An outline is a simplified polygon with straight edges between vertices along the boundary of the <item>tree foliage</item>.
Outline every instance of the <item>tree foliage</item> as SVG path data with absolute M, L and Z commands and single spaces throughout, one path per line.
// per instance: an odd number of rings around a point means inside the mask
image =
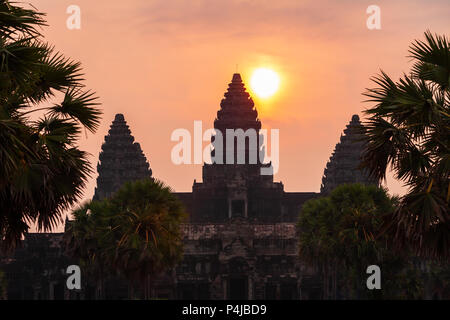
M 141 288 L 146 299 L 150 298 L 151 277 L 172 267 L 182 258 L 182 242 L 180 224 L 185 219 L 185 212 L 179 200 L 172 194 L 171 190 L 160 181 L 150 178 L 126 184 L 109 199 L 90 202 L 74 212 L 74 220 L 70 222 L 67 232 L 67 245 L 71 255 L 80 258 L 92 275 L 102 280 L 106 277 L 113 275 L 119 275 L 126 278 L 132 288 L 137 287 Z
M 45 24 L 44 15 L 32 9 L 26 9 L 1 0 L 0 5 L 0 243 L 3 249 L 11 249 L 16 245 L 27 231 L 31 223 L 36 223 L 39 229 L 48 231 L 60 221 L 62 213 L 76 202 L 82 194 L 83 189 L 91 171 L 86 152 L 79 149 L 76 141 L 84 128 L 92 132 L 98 128 L 101 113 L 94 93 L 84 89 L 83 76 L 80 63 L 65 57 L 45 41 L 40 31 Z
M 8 286 L 5 273 L 1 269 L 0 272 L 0 300 L 7 300 L 7 286 Z
M 386 229 L 391 233 L 395 243 L 401 247 L 412 245 L 420 256 L 447 260 L 450 256 L 450 86 L 450 50 L 449 39 L 445 36 L 434 35 L 428 31 L 425 35 L 425 40 L 416 40 L 411 46 L 409 51 L 414 63 L 411 72 L 395 82 L 384 72 L 373 79 L 377 87 L 368 90 L 365 94 L 375 105 L 364 112 L 370 117 L 365 125 L 368 144 L 363 157 L 363 166 L 367 167 L 372 175 L 379 179 L 385 179 L 387 169 L 392 168 L 396 178 L 404 182 L 409 191 L 401 200 L 397 210 L 386 218 Z
M 323 283 L 323 299 L 352 298 L 376 298 L 377 294 L 366 289 L 366 270 L 369 265 L 377 265 L 382 267 L 385 286 L 379 298 L 399 298 L 407 286 L 400 281 L 395 282 L 408 264 L 406 257 L 393 253 L 387 246 L 387 239 L 378 237 L 384 216 L 394 211 L 395 198 L 390 198 L 384 189 L 373 186 L 367 186 L 359 184 L 345 184 L 334 189 L 329 196 L 307 201 L 303 206 L 298 220 L 299 242 L 299 258 L 308 265 L 313 266 L 320 273 Z

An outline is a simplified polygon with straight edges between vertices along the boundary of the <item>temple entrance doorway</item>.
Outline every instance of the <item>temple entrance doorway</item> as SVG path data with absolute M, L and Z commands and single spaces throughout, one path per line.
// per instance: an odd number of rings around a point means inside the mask
M 228 299 L 233 300 L 247 300 L 248 298 L 248 278 L 246 277 L 234 277 L 229 279 L 229 290 Z

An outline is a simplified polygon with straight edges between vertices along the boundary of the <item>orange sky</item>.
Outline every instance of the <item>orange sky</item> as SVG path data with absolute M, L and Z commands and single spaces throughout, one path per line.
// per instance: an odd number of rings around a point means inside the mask
M 212 127 L 220 101 L 237 67 L 247 84 L 253 68 L 268 67 L 278 72 L 281 78 L 280 91 L 269 101 L 255 101 L 263 127 L 280 129 L 280 168 L 275 180 L 284 182 L 286 191 L 319 191 L 323 169 L 342 131 L 353 115 L 368 107 L 361 93 L 371 85 L 369 78 L 382 69 L 396 78 L 411 67 L 407 50 L 412 39 L 421 38 L 426 29 L 443 34 L 450 30 L 450 1 L 400 0 L 396 1 L 312 0 L 275 1 L 239 0 L 225 1 L 203 0 L 122 1 L 52 0 L 30 0 L 37 9 L 46 13 L 49 26 L 44 29 L 45 38 L 65 55 L 82 62 L 87 86 L 98 93 L 104 111 L 103 120 L 97 134 L 81 138 L 81 147 L 92 154 L 92 164 L 96 165 L 101 144 L 116 113 L 123 113 L 137 142 L 141 144 L 156 178 L 161 179 L 178 191 L 190 191 L 194 179 L 201 180 L 201 165 L 173 165 L 170 158 L 171 150 L 175 143 L 169 140 L 173 129 L 185 128 L 193 132 L 193 120 L 202 120 L 204 129 Z M 366 9 L 371 3 L 381 7 L 381 30 L 368 30 L 366 26 Z M 81 30 L 70 30 L 66 28 L 67 7 L 74 4 L 81 8 Z M 391 179 L 387 183 L 391 193 L 402 193 L 401 184 Z M 85 199 L 92 198 L 96 182 L 94 175 L 85 192 Z

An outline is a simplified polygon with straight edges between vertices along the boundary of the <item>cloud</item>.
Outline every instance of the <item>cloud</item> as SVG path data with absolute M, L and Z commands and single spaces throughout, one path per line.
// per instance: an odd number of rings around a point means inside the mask
M 353 15 L 357 8 L 350 5 L 351 1 L 323 1 L 319 3 L 315 1 L 263 1 L 245 0 L 217 1 L 198 0 L 190 1 L 172 0 L 170 1 L 157 1 L 142 3 L 136 7 L 135 17 L 141 24 L 146 26 L 145 31 L 150 32 L 155 31 L 173 33 L 179 32 L 186 34 L 190 32 L 204 33 L 215 33 L 221 36 L 246 36 L 250 34 L 256 36 L 277 34 L 283 37 L 281 31 L 292 30 L 307 33 L 312 30 L 327 27 L 333 30 L 336 25 L 345 26 L 349 16 Z
M 366 8 L 374 1 L 334 0 L 280 0 L 276 1 L 268 0 L 231 0 L 227 1 L 215 0 L 193 0 L 189 1 L 177 0 L 164 1 L 159 0 L 150 2 L 144 1 L 138 2 L 132 14 L 132 20 L 142 34 L 157 34 L 178 39 L 194 39 L 198 41 L 210 41 L 212 36 L 217 39 L 226 38 L 242 39 L 266 37 L 276 37 L 291 41 L 297 39 L 311 39 L 332 41 L 353 40 L 358 40 L 369 32 L 366 27 Z M 397 34 L 404 31 L 405 26 L 446 23 L 448 19 L 447 15 L 450 9 L 450 2 L 446 0 L 437 0 L 426 4 L 421 0 L 403 0 L 395 1 L 379 0 L 375 3 L 381 7 L 383 27 L 391 33 Z M 389 38 L 390 34 L 386 32 L 382 35 Z

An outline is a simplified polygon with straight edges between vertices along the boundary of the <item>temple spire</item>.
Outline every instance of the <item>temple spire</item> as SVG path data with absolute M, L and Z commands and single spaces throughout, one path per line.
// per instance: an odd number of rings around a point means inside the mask
M 232 83 L 242 83 L 242 79 L 240 74 L 239 73 L 235 73 L 233 74 Z
M 124 118 L 123 114 L 116 114 L 115 118 L 113 122 L 102 146 L 102 150 L 99 156 L 99 162 L 97 168 L 99 175 L 97 179 L 97 187 L 95 190 L 94 200 L 100 200 L 109 197 L 121 187 L 125 182 L 138 180 L 144 178 L 151 177 L 152 173 L 146 158 L 141 149 L 139 143 L 135 142 L 130 130 Z
M 227 129 L 235 129 L 240 128 L 246 130 L 252 128 L 258 131 L 261 127 L 261 123 L 258 118 L 258 114 L 254 106 L 254 102 L 247 91 L 239 73 L 233 73 L 232 80 L 228 87 L 220 104 L 220 109 L 217 113 L 217 117 L 214 123 L 214 127 L 221 130 L 223 133 Z
M 362 131 L 362 125 L 358 115 L 353 115 L 351 120 L 344 130 L 344 135 L 341 134 L 340 141 L 336 146 L 326 166 L 322 180 L 321 193 L 326 194 L 330 193 L 333 189 L 342 184 L 349 183 L 377 184 L 377 181 L 371 179 L 366 171 L 359 168 L 361 161 L 361 155 L 364 150 L 365 144 L 362 140 L 363 136 Z
M 215 180 L 231 180 L 241 176 L 248 180 L 262 180 L 273 181 L 273 175 L 268 175 L 262 176 L 260 170 L 263 167 L 270 167 L 270 164 L 264 164 L 259 151 L 263 144 L 263 138 L 260 134 L 261 122 L 258 118 L 258 114 L 253 101 L 246 89 L 240 73 L 234 73 L 222 100 L 214 124 L 214 128 L 219 130 L 222 134 L 222 138 L 218 145 L 221 147 L 222 153 L 216 155 L 215 150 L 212 151 L 212 156 L 216 162 L 211 165 L 205 164 L 203 168 L 203 182 L 209 183 Z M 243 139 L 238 139 L 239 132 L 246 135 Z M 212 137 L 212 145 L 216 147 L 215 137 Z M 228 131 L 232 134 L 228 137 Z M 233 143 L 234 147 L 229 148 Z M 230 162 L 231 157 L 234 160 Z M 235 141 L 227 141 L 231 139 Z

